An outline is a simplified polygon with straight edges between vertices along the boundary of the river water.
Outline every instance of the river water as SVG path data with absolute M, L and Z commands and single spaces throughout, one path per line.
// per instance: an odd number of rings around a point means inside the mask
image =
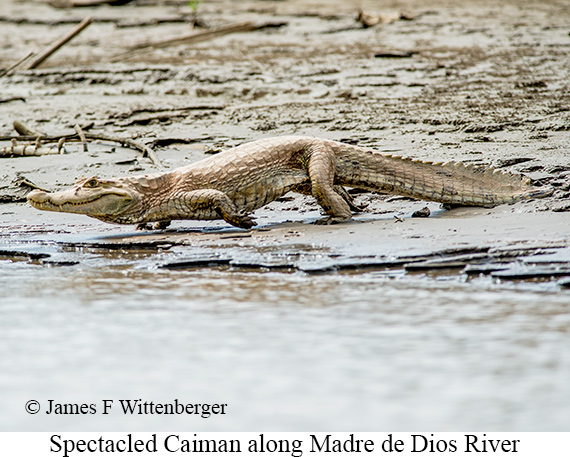
M 486 279 L 403 274 L 400 270 L 343 274 L 308 275 L 303 273 L 234 269 L 227 267 L 163 270 L 146 261 L 157 253 L 76 249 L 73 254 L 81 258 L 78 264 L 50 265 L 35 261 L 0 260 L 0 411 L 0 430 L 124 430 L 157 431 L 170 429 L 200 431 L 233 430 L 309 430 L 314 431 L 367 430 L 567 430 L 570 418 L 569 292 L 521 283 L 500 284 Z M 102 400 L 142 399 L 141 401 L 227 404 L 226 414 L 203 418 L 193 415 L 124 415 L 117 406 L 103 416 Z M 95 405 L 96 414 L 67 415 L 45 414 L 50 402 Z M 27 414 L 24 405 L 31 399 L 39 401 L 40 414 Z

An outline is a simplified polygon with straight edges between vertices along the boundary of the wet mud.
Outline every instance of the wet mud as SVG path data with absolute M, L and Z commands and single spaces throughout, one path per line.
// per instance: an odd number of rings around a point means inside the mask
M 199 21 L 214 29 L 237 23 L 274 23 L 280 25 L 216 37 L 203 42 L 140 48 L 144 45 L 193 33 L 188 21 L 192 14 L 186 2 L 141 1 L 119 7 L 57 8 L 39 2 L 26 10 L 20 3 L 4 2 L 0 11 L 4 42 L 0 52 L 0 67 L 7 68 L 30 50 L 40 50 L 86 16 L 92 16 L 92 24 L 35 70 L 16 70 L 2 77 L 3 98 L 10 101 L 1 104 L 0 147 L 9 147 L 13 120 L 19 120 L 50 137 L 73 135 L 75 125 L 85 126 L 93 133 L 134 139 L 153 150 L 163 166 L 151 163 L 142 153 L 111 142 L 92 141 L 87 152 L 76 142 L 66 143 L 66 155 L 2 159 L 2 202 L 21 202 L 29 188 L 22 178 L 42 188 L 59 189 L 72 184 L 80 175 L 110 176 L 170 169 L 259 137 L 292 134 L 315 135 L 372 147 L 382 152 L 437 161 L 460 160 L 525 173 L 537 184 L 555 186 L 554 197 L 509 208 L 505 211 L 569 211 L 570 167 L 567 162 L 570 118 L 567 9 L 555 2 L 533 2 L 522 7 L 515 2 L 498 5 L 480 0 L 464 4 L 442 1 L 423 7 L 412 2 L 395 5 L 362 2 L 362 10 L 381 23 L 368 27 L 357 21 L 357 10 L 343 2 L 230 2 L 218 1 L 200 3 Z M 371 205 L 372 212 L 420 210 L 419 205 L 385 205 L 385 197 L 365 195 L 360 198 Z M 276 205 L 273 211 L 311 210 L 311 202 L 296 196 L 293 204 Z M 40 222 L 47 216 L 22 208 Z

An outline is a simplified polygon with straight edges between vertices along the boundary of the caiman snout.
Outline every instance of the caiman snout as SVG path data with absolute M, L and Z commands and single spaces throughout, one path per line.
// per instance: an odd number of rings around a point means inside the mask
M 45 203 L 48 199 L 48 195 L 45 191 L 41 191 L 41 190 L 36 189 L 27 194 L 27 199 L 28 203 L 29 203 L 33 206 L 35 206 L 35 204 L 40 204 Z

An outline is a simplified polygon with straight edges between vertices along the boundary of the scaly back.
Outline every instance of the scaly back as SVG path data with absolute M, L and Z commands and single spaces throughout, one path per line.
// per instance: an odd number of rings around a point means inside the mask
M 545 196 L 552 192 L 548 189 L 537 189 L 532 187 L 528 178 L 494 169 L 456 162 L 436 163 L 383 154 L 357 147 L 337 143 L 337 182 L 341 184 L 369 190 L 391 193 L 449 204 L 477 206 L 493 206 L 533 197 Z

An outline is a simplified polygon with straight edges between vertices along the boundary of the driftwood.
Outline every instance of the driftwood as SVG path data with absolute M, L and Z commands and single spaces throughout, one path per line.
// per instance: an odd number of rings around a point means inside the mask
M 41 145 L 40 137 L 38 137 L 35 142 L 36 143 L 19 144 L 15 138 L 12 139 L 11 146 L 2 148 L 0 148 L 0 157 L 29 156 L 38 156 L 56 154 L 62 154 L 66 152 L 62 144 L 57 147 L 45 147 Z
M 96 134 L 86 132 L 85 134 L 86 138 L 91 139 L 114 142 L 130 148 L 138 150 L 143 152 L 144 156 L 148 157 L 157 167 L 162 167 L 162 164 L 152 149 L 143 144 L 133 140 L 124 138 L 119 138 L 106 135 Z
M 90 7 L 104 5 L 106 4 L 114 6 L 120 6 L 131 2 L 134 0 L 53 0 L 48 3 L 53 7 L 60 8 L 85 7 Z
M 54 53 L 63 46 L 71 40 L 87 27 L 92 21 L 91 17 L 87 17 L 70 32 L 55 42 L 50 46 L 38 55 L 32 59 L 32 61 L 24 65 L 24 69 L 32 69 L 37 67 L 40 65 Z
M 92 21 L 91 17 L 87 17 L 71 31 L 56 41 L 42 52 L 38 53 L 30 53 L 0 73 L 0 76 L 12 74 L 17 70 L 25 70 L 37 68 L 40 65 L 53 54 L 76 36 L 88 26 Z
M 45 133 L 41 132 L 30 127 L 18 120 L 14 120 L 13 125 L 14 129 L 18 132 L 19 135 L 23 136 L 27 136 L 46 137 Z
M 17 174 L 16 178 L 9 184 L 0 186 L 0 204 L 20 202 L 25 202 L 27 194 L 33 189 L 46 190 L 38 186 L 23 175 Z
M 7 103 L 15 101 L 19 101 L 26 102 L 26 99 L 22 97 L 13 96 L 15 97 L 0 98 L 0 104 L 3 103 Z M 0 72 L 0 76 L 4 73 Z
M 385 52 L 379 52 L 374 54 L 375 59 L 376 58 L 408 58 L 418 53 L 417 51 L 387 51 Z
M 77 125 L 75 128 L 76 132 L 72 134 L 55 136 L 49 136 L 36 131 L 19 121 L 14 121 L 14 126 L 17 131 L 25 134 L 16 136 L 0 136 L 0 141 L 11 141 L 12 145 L 6 148 L 0 149 L 0 156 L 16 156 L 33 155 L 56 154 L 63 150 L 63 144 L 68 141 L 78 141 L 82 142 L 84 146 L 84 151 L 87 146 L 86 139 L 95 140 L 108 141 L 120 144 L 125 147 L 137 150 L 143 153 L 143 156 L 148 157 L 157 167 L 161 168 L 162 164 L 152 149 L 147 146 L 132 139 L 116 137 L 102 134 L 88 132 L 84 131 L 92 126 L 90 125 L 81 127 Z M 54 142 L 58 143 L 57 148 L 44 148 L 40 146 L 41 142 L 45 143 Z M 29 144 L 25 146 L 18 146 L 17 141 L 35 142 L 33 146 Z
M 133 46 L 128 52 L 114 56 L 111 61 L 119 61 L 128 56 L 132 56 L 133 52 L 139 52 L 154 49 L 185 44 L 192 44 L 210 40 L 222 36 L 233 33 L 246 32 L 258 30 L 265 28 L 281 27 L 287 24 L 286 22 L 269 22 L 256 24 L 250 21 L 214 28 L 206 31 L 188 34 L 175 38 L 153 42 L 148 42 Z
M 95 20 L 100 24 L 102 23 L 113 24 L 118 28 L 128 28 L 154 26 L 161 24 L 173 24 L 178 23 L 191 24 L 193 20 L 193 15 L 185 14 L 180 13 L 175 15 L 156 17 L 149 19 L 141 19 L 129 17 L 99 17 Z M 52 26 L 73 25 L 77 24 L 77 19 L 72 17 L 55 19 L 54 18 L 28 17 L 18 17 L 0 16 L 0 23 L 24 24 L 31 25 L 43 25 Z
M 31 50 L 27 55 L 23 57 L 7 68 L 3 70 L 0 71 L 0 76 L 6 75 L 7 74 L 11 74 L 15 69 L 33 56 L 34 54 Z
M 88 152 L 88 148 L 85 134 L 83 130 L 79 124 L 75 124 L 74 128 L 82 143 L 84 152 Z
M 365 12 L 361 9 L 358 13 L 356 20 L 361 23 L 364 28 L 372 27 L 379 24 L 388 24 L 400 20 L 413 20 L 414 16 L 401 12 L 384 13 L 376 14 L 370 14 Z

